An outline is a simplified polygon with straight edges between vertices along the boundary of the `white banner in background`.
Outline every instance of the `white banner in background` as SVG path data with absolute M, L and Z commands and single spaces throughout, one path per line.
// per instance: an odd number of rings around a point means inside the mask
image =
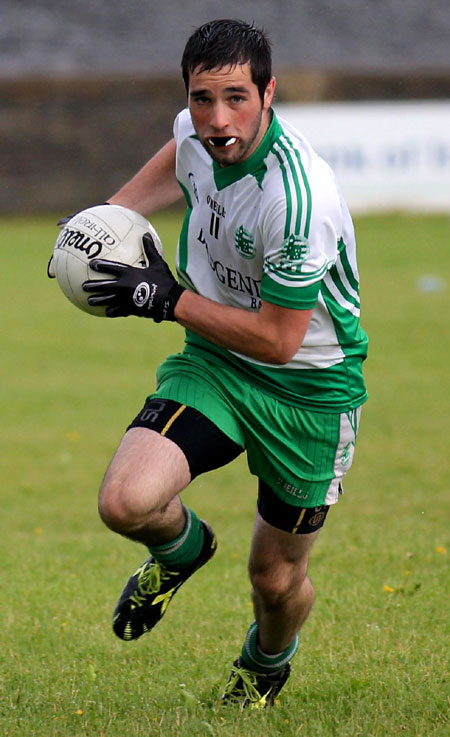
M 352 212 L 400 210 L 450 212 L 450 101 L 414 102 L 364 103 L 276 104 L 276 112 L 306 136 L 315 149 L 332 167 L 339 181 L 345 197 Z

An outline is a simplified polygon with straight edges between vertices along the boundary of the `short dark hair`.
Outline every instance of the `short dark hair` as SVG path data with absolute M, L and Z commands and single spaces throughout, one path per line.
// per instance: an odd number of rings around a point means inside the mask
M 263 100 L 265 91 L 272 75 L 271 44 L 265 32 L 243 21 L 226 19 L 221 19 L 208 22 L 199 27 L 189 38 L 185 47 L 181 63 L 184 82 L 188 92 L 189 87 L 189 76 L 197 67 L 202 71 L 208 71 L 225 67 L 249 63 L 251 68 L 252 80 L 257 86 L 261 100 Z

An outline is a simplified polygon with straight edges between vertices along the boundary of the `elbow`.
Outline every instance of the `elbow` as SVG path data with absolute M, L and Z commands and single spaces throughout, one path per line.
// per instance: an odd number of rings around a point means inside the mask
M 296 353 L 299 347 L 297 344 L 294 345 L 290 342 L 277 341 L 272 343 L 266 347 L 265 356 L 259 360 L 276 365 L 284 365 L 290 362 Z
M 267 362 L 272 363 L 275 365 L 285 365 L 289 363 L 295 354 L 296 353 L 284 352 L 279 352 L 273 356 L 272 360 Z

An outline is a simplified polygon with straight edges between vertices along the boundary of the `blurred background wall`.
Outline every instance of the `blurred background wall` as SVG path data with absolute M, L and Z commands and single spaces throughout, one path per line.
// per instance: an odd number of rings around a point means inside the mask
M 274 70 L 278 79 L 278 103 L 308 103 L 398 101 L 450 100 L 450 5 L 448 0 L 336 0 L 228 0 L 225 6 L 221 0 L 169 0 L 165 2 L 149 0 L 2 0 L 0 11 L 0 162 L 2 177 L 0 212 L 64 212 L 104 200 L 169 138 L 174 115 L 186 102 L 179 70 L 180 57 L 187 37 L 202 22 L 224 16 L 253 21 L 267 30 L 273 42 Z

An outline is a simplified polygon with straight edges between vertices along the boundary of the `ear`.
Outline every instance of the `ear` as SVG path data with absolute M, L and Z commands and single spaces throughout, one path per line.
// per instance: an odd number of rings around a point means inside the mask
M 267 110 L 271 107 L 275 95 L 276 85 L 276 78 L 272 77 L 269 82 L 264 93 L 264 99 L 263 108 Z

